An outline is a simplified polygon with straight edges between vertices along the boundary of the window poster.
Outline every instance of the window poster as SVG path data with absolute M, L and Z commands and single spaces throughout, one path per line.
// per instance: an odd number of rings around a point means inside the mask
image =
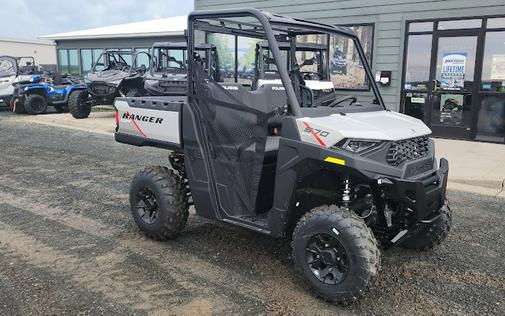
M 464 95 L 450 94 L 442 94 L 440 98 L 440 123 L 445 125 L 449 125 L 458 126 L 462 124 L 463 112 Z
M 503 54 L 494 54 L 493 56 L 492 54 L 491 74 L 490 79 L 493 80 L 505 80 L 505 55 Z
M 465 72 L 467 56 L 466 52 L 443 52 L 442 67 L 441 77 L 440 84 L 440 88 L 448 90 L 460 90 L 464 88 Z

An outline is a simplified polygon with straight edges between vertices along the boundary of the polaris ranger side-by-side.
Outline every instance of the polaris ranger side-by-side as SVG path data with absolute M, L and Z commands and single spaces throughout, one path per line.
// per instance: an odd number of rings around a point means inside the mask
M 143 76 L 147 69 L 147 65 L 136 65 L 137 57 L 140 54 L 147 54 L 144 52 L 135 53 L 131 51 L 117 50 L 107 50 L 101 54 L 89 72 L 84 76 L 84 80 L 87 90 L 74 93 L 70 96 L 69 105 L 69 110 L 73 117 L 79 119 L 88 117 L 92 106 L 98 104 L 112 104 L 116 96 L 139 96 L 144 94 Z
M 357 36 L 348 29 L 271 14 L 254 9 L 192 12 L 188 18 L 188 97 L 158 97 L 116 98 L 115 105 L 118 117 L 115 137 L 117 141 L 129 144 L 153 146 L 170 149 L 170 167 L 148 167 L 135 176 L 130 189 L 131 212 L 136 223 L 147 236 L 163 240 L 172 239 L 182 232 L 188 217 L 188 206 L 194 204 L 197 215 L 237 225 L 276 237 L 292 238 L 292 257 L 297 273 L 314 294 L 334 303 L 349 303 L 362 296 L 380 271 L 380 244 L 385 248 L 396 245 L 413 249 L 428 249 L 441 242 L 450 231 L 451 213 L 445 201 L 449 162 L 443 158 L 437 163 L 430 129 L 420 120 L 386 109 Z M 324 106 L 311 103 L 294 58 L 290 58 L 291 67 L 283 62 L 279 41 L 288 41 L 295 52 L 299 35 L 329 46 L 330 51 L 337 48 L 332 44 L 347 41 L 354 46 L 364 68 L 371 91 L 349 96 L 349 91 L 336 89 L 334 100 Z M 195 48 L 214 34 L 224 34 L 219 53 L 225 52 L 224 46 L 236 54 L 241 51 L 228 43 L 249 43 L 248 38 L 267 40 L 283 86 L 266 83 L 258 87 L 246 86 L 238 82 L 236 74 L 220 81 L 212 77 L 195 53 Z

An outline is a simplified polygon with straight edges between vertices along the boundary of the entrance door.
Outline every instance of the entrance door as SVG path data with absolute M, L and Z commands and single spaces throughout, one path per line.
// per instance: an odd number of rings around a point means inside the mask
M 434 39 L 434 46 L 431 64 L 437 67 L 432 67 L 430 77 L 433 83 L 430 94 L 431 104 L 431 128 L 436 136 L 465 139 L 472 139 L 472 123 L 473 119 L 479 80 L 476 75 L 476 59 L 478 40 L 478 34 L 455 32 L 451 33 L 437 34 Z

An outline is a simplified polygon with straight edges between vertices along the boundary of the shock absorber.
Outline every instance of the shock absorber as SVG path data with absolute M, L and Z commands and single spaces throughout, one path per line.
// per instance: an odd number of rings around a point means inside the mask
M 347 175 L 342 181 L 342 186 L 341 203 L 342 207 L 343 207 L 348 210 L 350 209 L 351 199 L 351 195 L 352 191 L 350 179 Z

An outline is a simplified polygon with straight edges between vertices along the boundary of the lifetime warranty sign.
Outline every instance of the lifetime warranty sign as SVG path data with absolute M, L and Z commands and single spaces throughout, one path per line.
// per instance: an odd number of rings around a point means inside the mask
M 443 54 L 442 67 L 440 86 L 442 89 L 453 90 L 459 90 L 463 89 L 464 85 L 464 81 L 466 68 L 467 54 L 464 52 L 448 52 Z

